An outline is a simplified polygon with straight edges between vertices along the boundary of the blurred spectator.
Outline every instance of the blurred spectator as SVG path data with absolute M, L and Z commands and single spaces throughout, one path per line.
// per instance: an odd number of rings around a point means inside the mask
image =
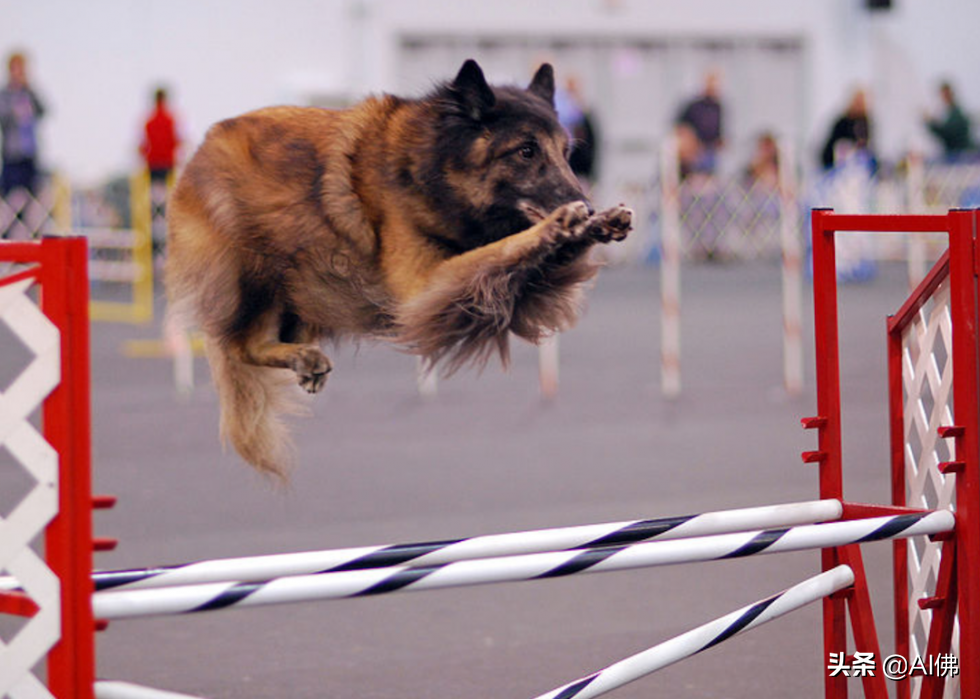
M 144 135 L 140 147 L 140 151 L 145 161 L 153 182 L 165 182 L 175 167 L 177 150 L 180 144 L 175 120 L 169 109 L 167 91 L 163 88 L 158 88 L 154 94 L 154 109 L 144 124 Z
M 875 159 L 871 148 L 871 121 L 869 116 L 866 93 L 860 89 L 854 91 L 844 113 L 836 120 L 821 152 L 821 165 L 828 171 L 843 160 L 842 153 L 864 153 L 873 164 Z
M 150 222 L 153 252 L 161 260 L 166 238 L 166 213 L 169 179 L 176 165 L 177 153 L 180 143 L 176 121 L 168 106 L 168 94 L 165 88 L 159 87 L 154 91 L 154 108 L 144 124 L 144 134 L 140 147 L 140 151 L 145 161 L 150 176 Z
M 572 170 L 579 178 L 587 190 L 594 184 L 596 171 L 597 136 L 594 117 L 586 106 L 577 77 L 573 75 L 566 80 L 565 89 L 560 91 L 556 97 L 559 119 L 569 134 L 571 148 L 569 162 Z
M 948 160 L 955 160 L 975 148 L 971 133 L 971 124 L 969 119 L 958 103 L 951 83 L 943 82 L 940 86 L 940 95 L 945 111 L 941 118 L 926 118 L 925 123 L 930 132 L 938 138 L 944 148 L 944 154 Z
M 720 78 L 716 72 L 710 72 L 706 75 L 702 93 L 684 106 L 676 121 L 676 125 L 680 148 L 682 177 L 695 172 L 713 174 L 717 165 L 718 152 L 723 146 L 723 111 L 720 99 Z
M 0 196 L 7 196 L 13 189 L 22 188 L 34 195 L 36 191 L 38 146 L 37 135 L 37 123 L 44 114 L 44 108 L 28 81 L 26 59 L 24 53 L 12 53 L 8 60 L 8 82 L 0 92 L 0 133 L 2 137 L 2 170 L 0 174 Z
M 745 171 L 745 177 L 749 186 L 762 186 L 768 188 L 776 188 L 779 183 L 779 154 L 778 145 L 774 135 L 770 132 L 764 132 L 757 138 L 754 152 Z

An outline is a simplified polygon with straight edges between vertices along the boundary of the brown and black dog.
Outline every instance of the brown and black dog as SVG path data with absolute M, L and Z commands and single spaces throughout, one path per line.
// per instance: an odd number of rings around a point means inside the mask
M 573 324 L 579 312 L 583 285 L 598 269 L 587 253 L 595 243 L 623 239 L 630 230 L 632 212 L 621 206 L 594 214 L 567 162 L 569 143 L 554 110 L 554 74 L 550 65 L 541 65 L 528 88 L 488 85 L 478 64 L 468 60 L 455 78 L 419 100 L 382 95 L 343 111 L 289 107 L 263 109 L 215 124 L 182 173 L 170 200 L 166 281 L 170 310 L 201 328 L 221 405 L 221 432 L 243 458 L 262 471 L 282 476 L 291 460 L 290 440 L 279 415 L 292 409 L 296 382 L 311 394 L 322 389 L 332 365 L 319 346 L 322 340 L 385 338 L 451 371 L 470 361 L 482 363 L 495 352 L 507 361 L 509 332 L 533 342 Z

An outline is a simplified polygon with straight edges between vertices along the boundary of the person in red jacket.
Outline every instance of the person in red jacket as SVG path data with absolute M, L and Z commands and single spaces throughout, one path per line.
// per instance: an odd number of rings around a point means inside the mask
M 166 240 L 166 209 L 170 176 L 175 168 L 180 141 L 175 120 L 167 105 L 167 92 L 163 87 L 156 89 L 154 96 L 155 107 L 145 122 L 143 137 L 139 149 L 149 171 L 150 181 L 149 195 L 150 201 L 150 227 L 154 257 L 161 258 Z
M 140 149 L 150 173 L 151 182 L 165 182 L 175 167 L 177 151 L 180 145 L 175 120 L 167 106 L 167 91 L 159 87 L 155 92 L 155 108 L 145 123 L 144 134 Z

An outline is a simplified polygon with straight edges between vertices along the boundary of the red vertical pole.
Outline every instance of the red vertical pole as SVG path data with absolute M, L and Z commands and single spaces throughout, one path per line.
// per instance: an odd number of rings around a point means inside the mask
M 901 330 L 890 328 L 887 336 L 888 352 L 888 379 L 890 446 L 891 458 L 891 503 L 902 508 L 907 505 L 905 467 L 905 453 L 902 336 Z M 893 542 L 894 616 L 895 639 L 895 653 L 905 658 L 909 658 L 910 646 L 909 595 L 908 584 L 908 541 L 900 539 Z M 910 699 L 910 684 L 907 678 L 896 682 L 896 699 Z
M 90 410 L 90 375 L 87 262 L 86 244 L 84 238 L 47 238 L 41 242 L 41 309 L 59 327 L 61 338 L 61 381 L 45 402 L 43 416 L 45 438 L 59 453 L 59 512 L 48 528 L 45 541 L 46 559 L 62 584 L 61 638 L 48 655 L 49 690 L 59 699 L 91 699 L 94 695 L 94 624 L 91 601 L 92 541 Z
M 957 460 L 965 464 L 956 477 L 956 537 L 960 635 L 961 697 L 980 697 L 980 471 L 980 409 L 978 405 L 978 364 L 977 271 L 978 265 L 976 237 L 979 213 L 975 211 L 954 211 L 949 213 L 951 310 L 953 331 L 953 358 L 955 375 L 953 388 L 954 414 L 958 429 L 954 431 Z
M 819 421 L 818 436 L 819 489 L 821 499 L 842 499 L 841 433 L 836 263 L 835 258 L 834 231 L 826 222 L 826 217 L 832 215 L 831 210 L 814 209 L 811 214 L 817 403 Z M 828 663 L 831 653 L 846 653 L 846 601 L 840 593 L 823 600 L 824 637 L 823 665 Z M 828 672 L 825 678 L 825 696 L 829 699 L 845 699 L 847 695 L 847 678 L 840 674 L 833 678 Z M 821 552 L 822 570 L 827 571 L 841 563 L 837 549 L 826 549 Z

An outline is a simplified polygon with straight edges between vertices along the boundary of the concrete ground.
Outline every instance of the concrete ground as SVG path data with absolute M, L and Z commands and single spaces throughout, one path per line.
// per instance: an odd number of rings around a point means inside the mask
M 807 337 L 807 387 L 802 397 L 788 397 L 781 386 L 780 281 L 776 266 L 685 267 L 683 282 L 683 396 L 670 402 L 659 394 L 659 274 L 655 268 L 611 268 L 599 277 L 580 325 L 561 337 L 561 386 L 556 400 L 539 397 L 536 350 L 520 344 L 508 372 L 496 365 L 441 381 L 437 396 L 423 400 L 416 392 L 413 359 L 383 345 L 346 346 L 331 352 L 336 367 L 310 418 L 296 421 L 299 462 L 288 489 L 276 490 L 218 444 L 218 407 L 203 360 L 197 360 L 198 388 L 187 399 L 177 396 L 166 360 L 125 357 L 119 350 L 127 339 L 159 336 L 159 328 L 101 324 L 92 327 L 95 490 L 120 497 L 116 509 L 96 514 L 96 534 L 120 538 L 119 550 L 95 557 L 99 569 L 164 564 L 219 557 L 442 539 L 546 527 L 636 519 L 817 498 L 816 467 L 800 462 L 799 452 L 815 448 L 815 435 L 800 429 L 799 418 L 816 414 L 811 333 Z M 818 573 L 818 553 L 803 553 L 461 589 L 116 622 L 98 638 L 98 675 L 218 699 L 533 697 Z M 819 605 L 813 605 L 615 692 L 614 698 L 821 697 L 827 662 L 821 650 Z M 842 309 L 846 495 L 854 501 L 888 501 L 884 319 L 904 298 L 904 271 L 886 268 L 873 283 L 841 287 Z M 890 629 L 889 545 L 864 548 L 881 629 Z

